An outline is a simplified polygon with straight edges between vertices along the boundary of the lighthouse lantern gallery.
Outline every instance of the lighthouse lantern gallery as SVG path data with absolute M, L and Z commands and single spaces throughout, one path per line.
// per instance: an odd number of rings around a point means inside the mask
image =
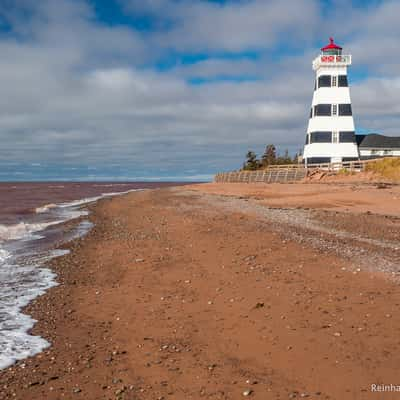
M 352 62 L 351 55 L 343 55 L 341 47 L 334 43 L 334 39 L 330 37 L 330 43 L 321 49 L 321 54 L 315 58 L 312 65 L 316 75 L 312 105 L 309 118 L 306 140 L 304 148 L 303 159 L 306 164 L 353 161 L 374 156 L 400 156 L 400 137 L 390 137 L 374 134 L 374 144 L 379 151 L 372 149 L 367 150 L 365 145 L 370 145 L 369 135 L 355 135 L 355 130 L 347 74 L 347 68 Z

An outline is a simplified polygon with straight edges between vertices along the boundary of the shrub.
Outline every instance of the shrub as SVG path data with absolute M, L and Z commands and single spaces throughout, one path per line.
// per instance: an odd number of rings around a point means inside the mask
M 345 176 L 354 175 L 354 171 L 350 171 L 350 170 L 346 168 L 342 168 L 338 171 L 338 175 L 343 175 Z

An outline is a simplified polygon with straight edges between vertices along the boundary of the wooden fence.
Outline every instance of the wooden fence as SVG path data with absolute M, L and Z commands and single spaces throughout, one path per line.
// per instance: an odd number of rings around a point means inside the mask
M 298 181 L 305 178 L 307 174 L 306 168 L 269 168 L 264 170 L 252 171 L 243 171 L 235 172 L 219 173 L 214 177 L 215 182 L 246 183 L 253 183 L 257 182 L 272 183 L 293 182 Z
M 383 158 L 367 160 L 318 164 L 310 164 L 306 166 L 302 164 L 280 165 L 272 165 L 267 167 L 266 169 L 253 171 L 236 171 L 220 173 L 216 174 L 214 178 L 214 182 L 241 183 L 252 183 L 256 182 L 273 183 L 280 183 L 300 181 L 306 177 L 307 175 L 316 170 L 329 171 L 335 171 L 346 170 L 352 172 L 357 172 L 364 171 L 367 165 L 382 159 Z

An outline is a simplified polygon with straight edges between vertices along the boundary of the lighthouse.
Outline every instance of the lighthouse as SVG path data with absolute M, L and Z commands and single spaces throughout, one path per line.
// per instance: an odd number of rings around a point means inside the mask
M 316 74 L 312 104 L 311 108 L 303 157 L 306 164 L 341 162 L 359 160 L 358 149 L 355 136 L 355 130 L 347 74 L 347 68 L 352 62 L 351 55 L 343 55 L 341 47 L 334 43 L 334 39 L 330 37 L 330 43 L 321 49 L 321 54 L 314 59 L 312 66 Z

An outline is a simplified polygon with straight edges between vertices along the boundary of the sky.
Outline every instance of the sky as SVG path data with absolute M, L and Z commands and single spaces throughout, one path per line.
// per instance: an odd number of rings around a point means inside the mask
M 250 148 L 260 155 L 267 144 L 272 143 L 283 153 L 287 149 L 292 155 L 303 147 L 315 77 L 310 64 L 331 35 L 344 49 L 344 53 L 353 55 L 353 65 L 349 70 L 353 111 L 357 133 L 376 132 L 388 135 L 400 135 L 400 78 L 399 25 L 400 1 L 380 0 L 88 0 L 0 0 L 0 180 L 208 180 L 216 172 L 239 168 Z

